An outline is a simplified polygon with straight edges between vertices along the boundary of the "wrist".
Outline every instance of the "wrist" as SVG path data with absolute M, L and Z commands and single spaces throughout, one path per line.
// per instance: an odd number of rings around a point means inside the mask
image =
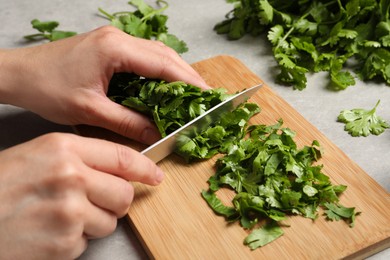
M 7 104 L 12 104 L 12 98 L 15 86 L 17 83 L 13 81 L 18 81 L 18 76 L 16 66 L 16 61 L 12 60 L 12 54 L 10 54 L 11 50 L 0 49 L 0 103 Z
M 28 73 L 28 61 L 26 57 L 26 49 L 20 48 L 22 49 L 0 49 L 0 103 L 14 105 L 23 107 L 22 100 L 24 95 L 27 94 L 28 96 L 29 89 L 27 85 L 31 84 L 26 76 Z

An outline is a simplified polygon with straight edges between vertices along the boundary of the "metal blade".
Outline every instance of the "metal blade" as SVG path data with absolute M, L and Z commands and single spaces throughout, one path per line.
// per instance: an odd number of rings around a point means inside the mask
M 194 119 L 180 128 L 170 134 L 164 138 L 158 141 L 141 152 L 156 163 L 158 162 L 170 154 L 175 150 L 177 144 L 177 140 L 183 135 L 191 138 L 195 136 L 196 134 L 206 130 L 208 126 L 212 123 L 217 121 L 223 117 L 223 115 L 233 110 L 237 107 L 242 103 L 246 101 L 256 92 L 261 88 L 262 84 L 260 84 L 247 89 L 229 98 L 205 112 L 205 113 Z

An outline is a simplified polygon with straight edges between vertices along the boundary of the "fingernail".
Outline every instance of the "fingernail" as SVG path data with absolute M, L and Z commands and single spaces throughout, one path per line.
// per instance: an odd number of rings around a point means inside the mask
M 208 89 L 212 89 L 212 87 L 207 84 L 203 79 L 201 79 L 202 81 L 202 85 L 201 83 L 199 87 L 201 87 L 203 89 L 207 90 Z
M 213 88 L 206 83 L 205 82 L 202 86 L 202 88 L 206 90 L 211 89 Z
M 162 182 L 164 178 L 164 174 L 162 170 L 158 167 L 157 166 L 156 179 L 157 183 L 161 183 Z

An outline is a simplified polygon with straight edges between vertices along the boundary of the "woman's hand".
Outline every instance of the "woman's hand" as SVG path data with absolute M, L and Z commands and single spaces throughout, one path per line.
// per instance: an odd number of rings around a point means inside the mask
M 150 160 L 128 147 L 106 141 L 81 137 L 69 134 L 48 134 L 28 142 L 0 152 L 0 246 L 1 258 L 8 259 L 73 259 L 79 256 L 86 248 L 88 238 L 97 238 L 105 236 L 114 231 L 118 218 L 126 215 L 134 194 L 133 188 L 128 181 L 136 181 L 151 185 L 157 185 L 162 181 L 163 177 L 161 170 Z
M 203 88 L 209 88 L 196 71 L 181 59 L 177 53 L 160 42 L 141 39 L 130 36 L 111 26 L 106 26 L 87 33 L 62 40 L 38 46 L 0 52 L 0 81 L 2 85 L 0 89 L 0 102 L 21 106 L 34 112 L 49 120 L 63 124 L 86 124 L 106 128 L 125 136 L 149 144 L 158 140 L 160 136 L 154 124 L 139 114 L 109 100 L 106 96 L 108 84 L 114 72 L 133 72 L 141 76 L 164 79 L 168 81 L 181 80 Z

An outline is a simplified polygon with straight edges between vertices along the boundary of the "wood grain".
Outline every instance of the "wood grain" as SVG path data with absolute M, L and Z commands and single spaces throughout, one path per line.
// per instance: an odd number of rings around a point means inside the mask
M 302 217 L 292 217 L 286 222 L 291 227 L 284 227 L 285 235 L 268 245 L 252 251 L 242 243 L 247 233 L 237 223 L 227 224 L 223 218 L 215 215 L 200 195 L 201 190 L 208 188 L 207 180 L 215 171 L 214 166 L 215 158 L 200 163 L 186 164 L 177 155 L 172 155 L 158 163 L 166 174 L 165 181 L 156 188 L 134 183 L 136 196 L 128 215 L 129 222 L 143 244 L 149 256 L 155 259 L 338 259 L 342 258 L 353 259 L 361 259 L 390 246 L 390 195 L 354 162 L 269 87 L 265 85 L 250 101 L 260 105 L 262 112 L 251 119 L 251 124 L 273 124 L 281 117 L 287 126 L 297 132 L 296 142 L 299 146 L 310 145 L 313 140 L 318 140 L 324 150 L 324 155 L 320 162 L 324 167 L 323 172 L 331 177 L 332 183 L 348 185 L 348 189 L 341 197 L 341 203 L 346 206 L 353 206 L 362 213 L 356 220 L 355 228 L 351 228 L 344 222 L 328 222 L 322 216 L 314 222 Z M 193 66 L 212 87 L 225 87 L 232 93 L 262 82 L 261 80 L 238 60 L 229 56 L 219 56 L 193 64 Z M 99 137 L 116 141 L 141 149 L 142 147 L 116 135 L 97 129 L 83 128 L 78 131 L 84 135 Z M 232 195 L 223 190 L 218 194 L 227 200 Z

